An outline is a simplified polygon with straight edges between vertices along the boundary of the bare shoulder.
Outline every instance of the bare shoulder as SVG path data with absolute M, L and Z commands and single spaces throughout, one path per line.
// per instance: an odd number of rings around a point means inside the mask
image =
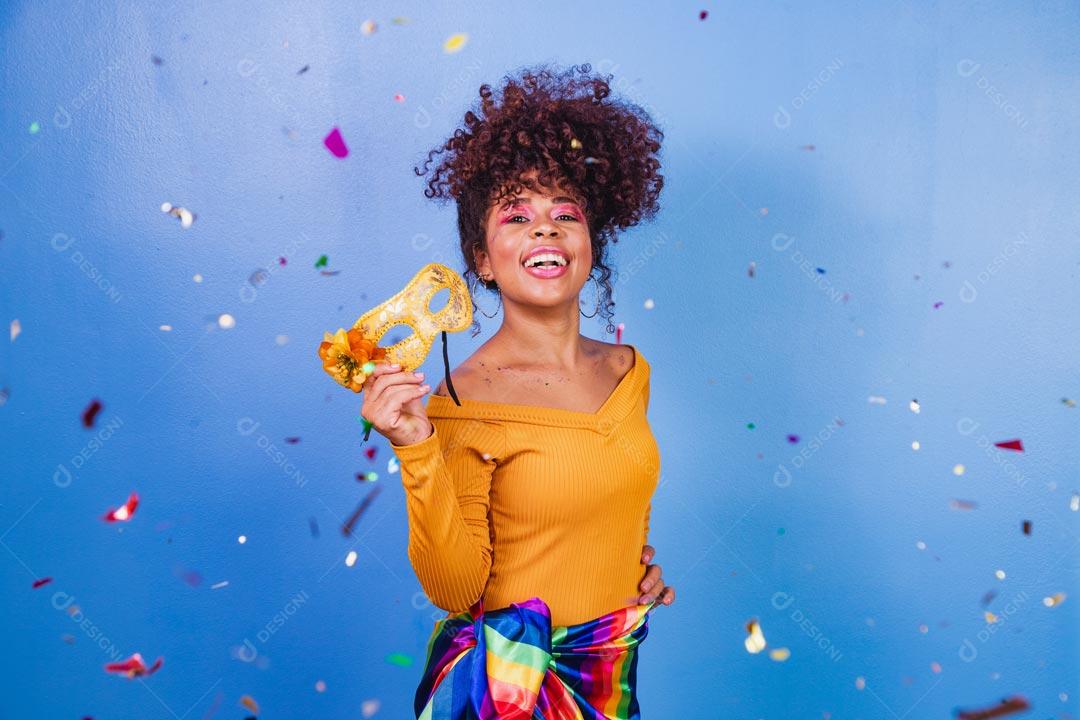
M 614 373 L 619 377 L 625 375 L 632 367 L 635 361 L 635 355 L 634 348 L 627 345 L 609 343 L 601 341 L 592 341 L 599 350 L 604 352 L 609 366 Z
M 450 372 L 450 377 L 457 393 L 471 397 L 476 397 L 476 385 L 480 382 L 478 370 L 482 361 L 479 350 Z M 433 394 L 449 397 L 445 377 L 436 386 Z

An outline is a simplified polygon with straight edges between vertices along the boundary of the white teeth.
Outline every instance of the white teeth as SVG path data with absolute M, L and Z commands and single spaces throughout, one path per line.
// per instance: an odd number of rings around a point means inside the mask
M 568 263 L 565 257 L 554 253 L 542 253 L 530 257 L 525 263 L 525 267 L 532 267 L 541 262 L 548 261 L 554 262 L 559 266 L 564 266 Z

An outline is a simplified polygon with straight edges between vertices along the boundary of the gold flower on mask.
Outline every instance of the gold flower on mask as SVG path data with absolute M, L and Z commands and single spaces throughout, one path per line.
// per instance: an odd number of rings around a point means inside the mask
M 386 360 L 386 349 L 377 346 L 375 342 L 363 337 L 359 329 L 354 328 L 347 331 L 340 327 L 334 335 L 326 332 L 318 350 L 325 371 L 329 374 L 340 384 L 358 393 L 362 391 L 365 381 L 374 369 L 374 364 Z

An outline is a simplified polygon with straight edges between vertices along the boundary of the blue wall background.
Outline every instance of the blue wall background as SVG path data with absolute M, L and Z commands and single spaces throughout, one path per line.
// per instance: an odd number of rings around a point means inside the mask
M 428 202 L 411 167 L 457 126 L 480 85 L 533 62 L 584 63 L 613 74 L 616 91 L 647 108 L 666 131 L 664 211 L 615 246 L 617 321 L 653 365 L 650 418 L 664 458 L 650 538 L 678 601 L 654 613 L 639 667 L 644 718 L 937 718 L 1023 693 L 1039 719 L 1080 714 L 1077 479 L 1078 367 L 1078 14 L 1076 3 L 669 4 L 562 2 L 431 7 L 427 3 L 103 4 L 77 9 L 60 2 L 4 3 L 0 167 L 0 319 L 22 333 L 0 343 L 1 575 L 5 604 L 1 669 L 3 718 L 244 718 L 240 697 L 250 693 L 266 718 L 358 718 L 378 699 L 377 717 L 408 718 L 426 640 L 438 612 L 426 602 L 407 560 L 404 497 L 382 436 L 360 447 L 359 399 L 332 383 L 314 355 L 323 331 L 348 325 L 432 260 L 457 266 L 454 211 Z M 159 673 L 134 682 L 104 673 L 103 664 L 136 653 L 166 661 Z M 339 524 L 371 490 L 354 477 L 372 470 L 382 490 L 347 540 Z M 748 653 L 743 644 L 751 617 L 789 660 Z M 130 523 L 105 524 L 100 516 L 136 490 L 142 501 Z M 497 328 L 482 317 L 483 334 L 451 336 L 454 366 Z M 337 125 L 352 153 L 335 159 L 321 141 Z M 165 201 L 198 214 L 190 229 L 159 209 Z M 443 53 L 443 40 L 461 31 L 470 37 L 460 53 Z M 79 415 L 95 397 L 104 405 L 92 430 Z M 594 318 L 582 331 L 611 341 Z M 413 657 L 411 668 L 387 660 L 395 652 Z M 438 351 L 423 369 L 442 377 Z M 993 445 L 1020 438 L 1023 453 Z

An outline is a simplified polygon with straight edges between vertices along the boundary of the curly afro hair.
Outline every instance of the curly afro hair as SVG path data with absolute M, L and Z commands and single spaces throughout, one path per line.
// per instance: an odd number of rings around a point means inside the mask
M 525 187 L 538 192 L 537 184 L 550 188 L 558 184 L 578 197 L 586 216 L 594 262 L 590 272 L 603 292 L 601 309 L 607 333 L 614 333 L 611 270 L 604 261 L 608 241 L 617 242 L 616 233 L 656 215 L 663 180 L 657 155 L 663 136 L 646 111 L 634 104 L 611 98 L 610 75 L 593 75 L 588 63 L 553 72 L 546 64 L 507 75 L 499 98 L 488 84 L 481 85 L 479 107 L 465 112 L 464 123 L 444 144 L 430 151 L 422 167 L 413 168 L 417 176 L 425 176 L 435 156 L 446 153 L 426 184 L 425 197 L 457 201 L 460 246 L 466 267 L 464 276 L 472 291 L 478 278 L 473 249 L 487 250 L 484 222 L 488 208 L 518 194 Z M 483 283 L 486 289 L 499 292 L 495 281 Z M 479 323 L 474 319 L 472 336 L 479 332 Z M 535 180 L 523 176 L 535 170 Z

